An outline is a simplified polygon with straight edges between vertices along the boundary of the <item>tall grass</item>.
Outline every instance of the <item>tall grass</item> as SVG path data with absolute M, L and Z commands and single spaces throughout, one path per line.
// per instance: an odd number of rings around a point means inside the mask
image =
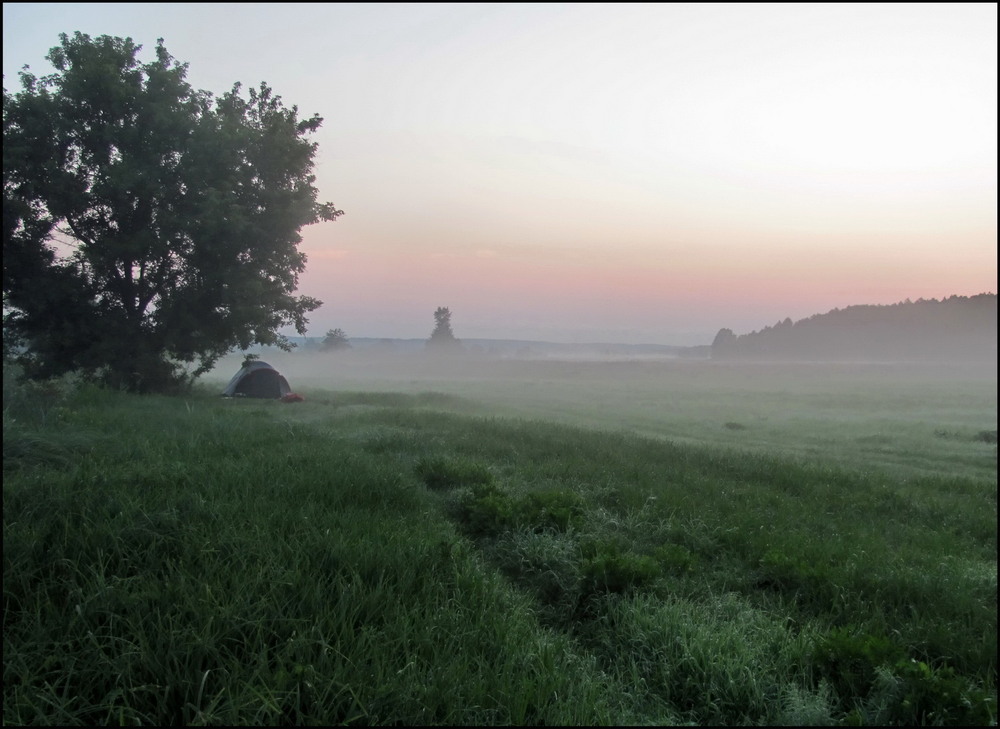
M 65 385 L 40 395 L 4 384 L 4 723 L 455 724 L 802 723 L 976 724 L 996 721 L 996 482 L 971 475 L 909 477 L 756 453 L 740 453 L 540 422 L 469 416 L 469 403 L 441 395 L 307 392 L 306 403 L 224 401 L 199 391 L 186 398 L 139 397 Z

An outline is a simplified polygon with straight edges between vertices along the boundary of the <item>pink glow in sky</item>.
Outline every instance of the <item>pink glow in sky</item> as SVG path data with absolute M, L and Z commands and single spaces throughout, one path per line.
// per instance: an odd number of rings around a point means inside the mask
M 7 89 L 17 88 L 16 73 L 27 62 L 38 75 L 50 70 L 43 57 L 62 31 L 130 36 L 150 52 L 159 36 L 176 59 L 188 62 L 191 85 L 218 93 L 265 79 L 289 103 L 324 116 L 316 168 L 320 197 L 347 211 L 338 222 L 303 229 L 308 265 L 299 290 L 326 303 L 311 316 L 311 335 L 339 326 L 353 337 L 427 337 L 438 305 L 451 307 L 457 337 L 707 344 L 721 326 L 741 332 L 846 306 L 997 291 L 997 8 L 995 4 L 781 5 L 547 5 L 43 4 L 4 5 L 4 76 Z

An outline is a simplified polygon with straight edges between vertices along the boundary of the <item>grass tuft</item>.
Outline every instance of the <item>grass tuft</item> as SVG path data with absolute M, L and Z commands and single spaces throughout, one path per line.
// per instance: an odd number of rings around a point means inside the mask
M 415 467 L 416 474 L 428 488 L 436 490 L 452 489 L 461 486 L 481 486 L 493 484 L 493 476 L 489 469 L 483 465 L 466 459 L 447 458 L 442 456 L 420 457 Z

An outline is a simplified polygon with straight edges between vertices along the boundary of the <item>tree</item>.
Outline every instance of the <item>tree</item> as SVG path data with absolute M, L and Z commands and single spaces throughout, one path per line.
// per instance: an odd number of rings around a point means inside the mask
M 436 324 L 427 345 L 436 347 L 449 346 L 453 347 L 459 345 L 459 341 L 455 338 L 450 324 L 451 312 L 447 307 L 440 307 L 435 310 L 434 316 Z
M 738 344 L 738 338 L 730 328 L 721 328 L 715 337 L 711 346 L 711 357 L 718 358 L 731 354 Z
M 328 330 L 323 341 L 320 346 L 320 350 L 325 352 L 350 349 L 351 345 L 345 333 L 341 328 Z
M 335 220 L 343 212 L 318 201 L 312 171 L 316 144 L 305 138 L 322 124 L 319 115 L 299 120 L 297 107 L 287 108 L 264 82 L 243 97 L 239 83 L 221 97 L 192 89 L 185 80 L 187 65 L 175 62 L 159 39 L 153 61 L 142 65 L 136 58 L 141 48 L 129 38 L 63 34 L 47 56 L 57 72 L 37 79 L 25 68 L 20 75 L 21 91 L 12 96 L 4 87 L 3 113 L 4 330 L 27 347 L 20 358 L 29 376 L 43 377 L 73 371 L 114 386 L 140 391 L 168 389 L 208 370 L 225 352 L 254 345 L 293 346 L 277 331 L 288 324 L 304 335 L 307 314 L 322 304 L 314 298 L 293 295 L 307 258 L 297 249 L 302 225 Z

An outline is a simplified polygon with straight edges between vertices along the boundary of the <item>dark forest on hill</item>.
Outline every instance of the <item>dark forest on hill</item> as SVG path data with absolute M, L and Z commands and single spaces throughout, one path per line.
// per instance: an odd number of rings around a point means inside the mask
M 925 361 L 942 362 L 995 360 L 997 356 L 997 295 L 990 292 L 971 296 L 953 296 L 940 300 L 934 299 L 902 302 L 890 305 L 857 305 L 831 311 L 794 322 L 788 319 L 748 334 L 736 335 L 729 329 L 721 329 L 712 343 L 712 359 L 803 360 L 826 361 Z

